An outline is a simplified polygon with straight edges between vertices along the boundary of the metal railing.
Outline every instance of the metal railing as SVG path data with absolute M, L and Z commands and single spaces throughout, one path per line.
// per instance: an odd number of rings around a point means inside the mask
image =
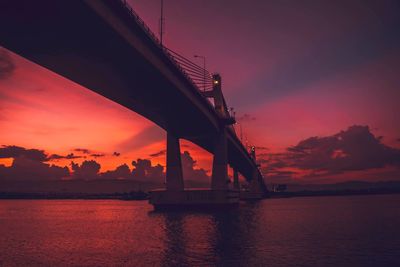
M 127 10 L 129 14 L 137 23 L 151 40 L 157 45 L 160 50 L 182 73 L 192 85 L 196 89 L 201 92 L 201 91 L 210 90 L 212 89 L 212 75 L 205 69 L 181 55 L 174 51 L 162 45 L 160 41 L 157 37 L 140 17 L 132 8 L 126 0 L 119 0 L 123 7 Z
M 213 89 L 213 83 L 212 74 L 208 71 L 185 57 L 170 49 L 163 47 L 173 61 L 175 62 L 178 67 L 185 75 L 195 86 L 199 91 L 207 91 Z
M 177 69 L 179 69 L 186 78 L 191 85 L 200 92 L 212 90 L 213 83 L 212 74 L 208 71 L 185 57 L 174 51 L 166 47 L 162 44 L 158 38 L 140 17 L 132 8 L 126 0 L 118 0 L 122 5 L 128 12 L 131 18 L 133 18 L 146 34 L 154 43 L 167 58 L 174 64 Z M 238 137 L 234 127 L 231 125 L 229 128 L 237 139 L 241 143 Z M 229 110 L 226 110 L 227 113 L 230 113 Z M 224 100 L 225 107 L 226 106 L 225 99 Z M 248 153 L 247 149 L 244 150 Z M 211 106 L 211 103 L 207 101 Z M 230 115 L 234 117 L 231 113 Z

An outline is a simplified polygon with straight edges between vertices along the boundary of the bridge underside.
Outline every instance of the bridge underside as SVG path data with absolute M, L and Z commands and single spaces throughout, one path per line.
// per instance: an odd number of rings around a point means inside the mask
M 210 152 L 214 151 L 219 130 L 218 117 L 212 107 L 187 80 L 158 47 L 132 19 L 119 1 L 65 1 L 43 0 L 38 1 L 24 0 L 2 0 L 0 4 L 0 45 L 36 63 L 132 110 L 142 115 L 176 136 L 189 140 Z M 228 163 L 248 179 L 252 179 L 255 166 L 238 139 L 232 132 L 228 131 Z

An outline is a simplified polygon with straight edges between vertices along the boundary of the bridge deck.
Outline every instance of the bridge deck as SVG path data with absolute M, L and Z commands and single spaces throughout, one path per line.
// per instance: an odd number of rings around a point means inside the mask
M 2 0 L 0 4 L 0 44 L 32 61 L 132 110 L 144 116 L 166 130 L 191 141 L 212 153 L 218 129 L 218 115 L 209 103 L 188 80 L 143 29 L 139 23 L 119 1 L 65 1 L 43 0 L 38 1 L 24 0 Z M 233 132 L 228 130 L 228 162 L 250 180 L 255 166 L 245 149 Z

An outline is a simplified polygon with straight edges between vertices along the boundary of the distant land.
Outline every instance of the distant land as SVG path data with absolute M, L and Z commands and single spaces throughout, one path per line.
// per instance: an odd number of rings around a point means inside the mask
M 16 181 L 4 180 L 0 181 L 0 199 L 113 199 L 136 200 L 147 199 L 148 191 L 154 189 L 159 188 L 164 186 L 160 182 L 125 180 L 75 180 L 39 181 Z M 346 182 L 330 184 L 287 184 L 287 189 L 282 192 L 270 192 L 270 197 L 275 198 L 290 197 L 313 196 L 351 195 L 370 194 L 395 194 L 400 193 L 400 181 L 365 182 L 361 181 Z M 208 187 L 209 181 L 200 182 L 190 180 L 185 182 L 185 187 Z M 273 189 L 273 184 L 268 186 Z
M 309 184 L 295 183 L 291 183 L 285 184 L 288 186 L 286 191 L 290 192 L 307 191 L 322 191 L 331 190 L 335 191 L 346 190 L 359 190 L 382 189 L 400 189 L 400 181 L 380 181 L 376 182 L 356 181 L 348 181 L 344 182 L 329 184 Z
M 384 194 L 400 194 L 400 181 L 387 181 L 375 182 L 353 181 L 338 183 L 330 184 L 286 184 L 287 189 L 282 192 L 270 192 L 270 197 L 275 198 L 291 197 L 314 196 L 329 196 L 352 195 L 361 195 Z M 270 185 L 270 188 L 273 188 L 273 185 Z

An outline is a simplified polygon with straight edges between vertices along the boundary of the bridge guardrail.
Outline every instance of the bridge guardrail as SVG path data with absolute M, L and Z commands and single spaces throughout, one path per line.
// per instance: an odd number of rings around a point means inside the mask
M 128 11 L 132 18 L 136 20 L 138 24 L 147 35 L 159 48 L 165 56 L 170 59 L 173 64 L 182 72 L 187 79 L 197 90 L 201 92 L 200 86 L 209 91 L 212 84 L 211 74 L 206 70 L 183 56 L 161 44 L 160 40 L 140 17 L 133 9 L 126 0 L 119 0 L 119 1 L 127 11 Z M 205 84 L 207 86 L 201 86 Z
M 177 69 L 179 69 L 189 82 L 200 94 L 202 90 L 199 88 L 203 87 L 203 91 L 212 90 L 212 76 L 210 72 L 176 52 L 162 45 L 159 39 L 152 31 L 147 25 L 133 9 L 127 1 L 128 0 L 118 0 L 122 5 L 129 13 L 132 18 L 136 20 L 137 23 L 151 40 L 157 45 L 162 53 L 174 64 Z M 236 133 L 234 126 L 228 129 L 233 133 L 237 140 L 239 140 Z M 248 154 L 247 149 L 243 147 Z M 206 102 L 213 106 L 208 101 Z

